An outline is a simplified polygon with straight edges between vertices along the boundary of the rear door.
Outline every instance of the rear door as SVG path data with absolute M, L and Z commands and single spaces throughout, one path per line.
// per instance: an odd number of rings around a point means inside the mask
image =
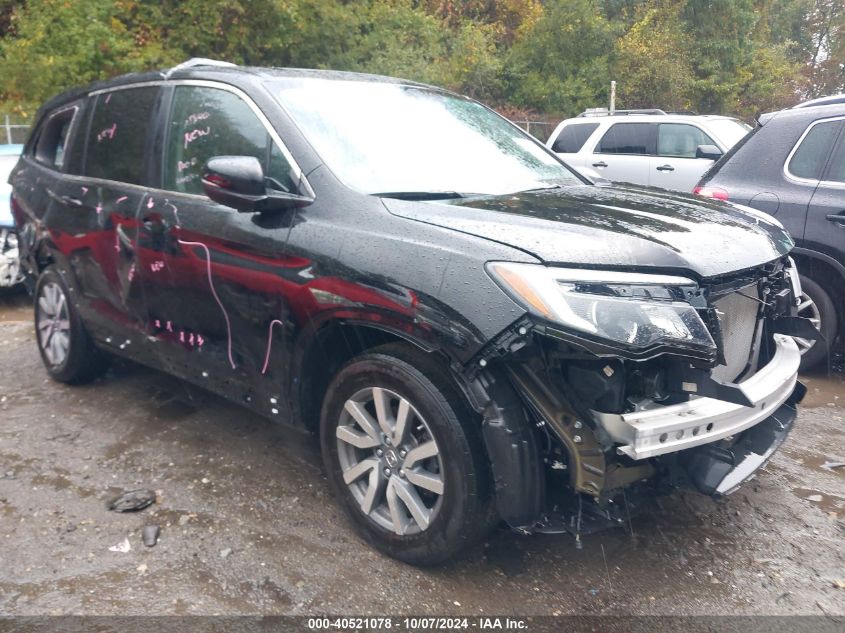
M 598 142 L 592 154 L 584 166 L 595 169 L 601 176 L 615 182 L 631 183 L 645 186 L 649 185 L 649 172 L 650 156 L 654 153 L 656 144 L 656 124 L 647 122 L 619 122 L 612 125 Z
M 685 123 L 660 123 L 657 127 L 657 140 L 656 155 L 650 158 L 649 177 L 649 185 L 682 192 L 691 193 L 701 176 L 713 163 L 711 159 L 696 158 L 696 151 L 699 145 L 713 145 L 720 147 L 713 139 L 697 126 Z
M 828 123 L 839 127 L 838 133 L 833 135 L 837 139 L 823 172 L 819 183 L 814 192 L 808 208 L 804 241 L 807 246 L 829 255 L 845 266 L 845 118 L 841 118 Z
M 74 219 L 74 229 L 68 226 L 55 237 L 61 249 L 66 252 L 81 295 L 80 310 L 87 326 L 97 338 L 131 354 L 143 341 L 143 303 L 138 282 L 135 243 L 137 233 L 136 212 L 144 197 L 148 180 L 146 157 L 150 151 L 152 123 L 160 92 L 157 86 L 118 89 L 90 96 L 87 120 L 79 129 L 82 151 L 81 168 L 64 178 L 51 193 L 55 205 L 62 206 L 67 217 Z
M 783 168 L 786 185 L 781 193 L 781 207 L 777 215 L 791 235 L 804 245 L 825 252 L 831 250 L 831 242 L 841 238 L 842 229 L 836 219 L 828 219 L 827 215 L 838 215 L 845 210 L 842 200 L 843 190 L 841 184 L 837 182 L 841 172 L 837 164 L 841 160 L 842 150 L 836 141 L 842 136 L 843 118 L 817 120 L 809 125 L 788 156 Z M 838 159 L 832 157 L 836 146 Z

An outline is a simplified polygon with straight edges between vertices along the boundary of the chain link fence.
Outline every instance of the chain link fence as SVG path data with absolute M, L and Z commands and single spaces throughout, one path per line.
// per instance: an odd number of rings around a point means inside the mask
M 530 120 L 512 120 L 512 122 L 542 142 L 545 143 L 561 119 L 534 121 Z
M 2 125 L 2 139 L 0 143 L 11 144 L 23 144 L 28 136 L 30 124 L 26 119 L 12 115 L 0 115 L 0 122 Z

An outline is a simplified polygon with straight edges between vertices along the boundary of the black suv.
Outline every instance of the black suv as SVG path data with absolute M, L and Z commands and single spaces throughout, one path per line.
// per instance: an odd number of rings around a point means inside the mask
M 726 203 L 657 191 L 594 184 L 575 173 L 537 141 L 480 103 L 428 86 L 382 77 L 321 71 L 244 68 L 198 60 L 161 73 L 131 75 L 60 95 L 43 107 L 11 180 L 24 269 L 36 280 L 36 337 L 46 369 L 57 380 L 76 384 L 100 374 L 113 354 L 138 361 L 208 388 L 269 417 L 318 432 L 330 485 L 359 532 L 382 551 L 418 565 L 446 560 L 500 518 L 521 532 L 593 529 L 621 521 L 619 495 L 629 502 L 658 483 L 692 486 L 708 494 L 730 493 L 768 459 L 790 430 L 803 389 L 796 379 L 800 356 L 792 335 L 805 333 L 796 315 L 796 277 L 788 256 L 793 244 L 783 228 Z
M 817 341 L 797 338 L 803 355 L 802 368 L 808 368 L 824 360 L 845 327 L 845 131 L 845 105 L 840 98 L 831 98 L 832 104 L 820 105 L 804 104 L 795 108 L 762 115 L 756 128 L 708 171 L 694 190 L 698 194 L 751 206 L 772 215 L 783 224 L 796 242 L 792 255 L 801 273 L 801 284 L 804 296 L 798 310 L 801 316 L 811 319 L 822 335 Z

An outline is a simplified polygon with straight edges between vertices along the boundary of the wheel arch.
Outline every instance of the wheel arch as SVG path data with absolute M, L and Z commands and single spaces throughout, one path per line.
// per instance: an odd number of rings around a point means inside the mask
M 799 273 L 811 278 L 824 288 L 828 293 L 840 318 L 838 335 L 842 336 L 845 329 L 845 305 L 845 267 L 834 259 L 826 255 L 807 249 L 796 248 L 792 251 L 792 256 L 796 263 Z
M 480 427 L 483 449 L 492 473 L 497 512 L 512 527 L 527 530 L 540 518 L 545 502 L 545 484 L 543 463 L 536 432 L 519 396 L 505 373 L 491 367 L 471 378 L 460 371 L 461 365 L 441 348 L 398 331 L 377 324 L 347 321 L 333 321 L 322 326 L 294 356 L 294 377 L 291 383 L 293 397 L 292 402 L 296 419 L 307 429 L 318 433 L 320 411 L 326 389 L 333 376 L 351 358 L 388 343 L 403 343 L 431 356 L 441 366 L 458 393 L 465 399 L 467 410 L 476 414 Z M 324 349 L 331 349 L 333 353 L 327 356 Z

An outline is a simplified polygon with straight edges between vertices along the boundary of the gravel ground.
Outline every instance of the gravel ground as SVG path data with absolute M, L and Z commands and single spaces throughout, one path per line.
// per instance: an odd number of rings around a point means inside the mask
M 25 296 L 0 296 L 0 533 L 0 615 L 93 614 L 464 614 L 468 615 L 635 614 L 845 615 L 845 469 L 830 466 L 845 459 L 845 377 L 837 371 L 806 377 L 810 392 L 796 427 L 785 446 L 756 480 L 720 503 L 690 492 L 663 497 L 660 509 L 633 519 L 633 535 L 619 529 L 585 537 L 581 550 L 568 535 L 521 537 L 501 529 L 458 561 L 437 569 L 416 569 L 384 557 L 360 542 L 329 494 L 315 441 L 155 371 L 120 362 L 95 384 L 72 388 L 48 380 L 38 357 Z M 106 502 L 122 491 L 137 488 L 155 489 L 158 502 L 137 514 L 108 512 Z M 161 527 L 159 543 L 150 549 L 141 544 L 141 529 L 150 523 Z M 111 551 L 127 541 L 130 551 Z

